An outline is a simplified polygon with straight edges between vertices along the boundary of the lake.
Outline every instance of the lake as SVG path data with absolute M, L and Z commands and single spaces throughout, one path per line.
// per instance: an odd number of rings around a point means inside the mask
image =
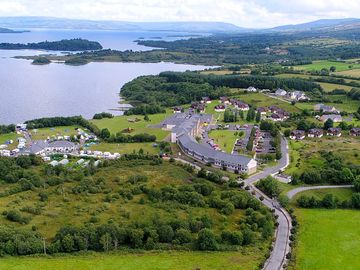
M 56 63 L 42 66 L 32 65 L 31 61 L 11 58 L 17 55 L 31 55 L 45 53 L 41 51 L 25 50 L 15 51 L 0 50 L 0 124 L 10 124 L 41 117 L 82 115 L 87 118 L 91 118 L 97 112 L 109 111 L 115 114 L 120 113 L 112 110 L 119 107 L 119 90 L 127 82 L 141 75 L 154 75 L 164 71 L 200 70 L 207 67 L 201 66 L 165 63 L 91 63 L 81 66 L 72 66 Z M 136 33 L 109 31 L 81 31 L 59 30 L 31 30 L 33 32 L 17 34 L 0 34 L 0 42 L 17 42 L 21 43 L 57 40 L 67 38 L 85 38 L 98 41 L 106 48 L 122 50 L 142 50 L 150 48 L 138 45 L 132 41 L 140 37 L 149 38 L 160 37 L 171 40 L 174 33 L 156 33 L 152 32 Z

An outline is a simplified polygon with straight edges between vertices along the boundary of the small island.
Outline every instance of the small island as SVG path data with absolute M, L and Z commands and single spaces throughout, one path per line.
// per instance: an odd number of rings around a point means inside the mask
M 103 48 L 99 42 L 78 38 L 80 39 L 72 39 L 57 41 L 47 41 L 36 43 L 29 43 L 25 44 L 15 43 L 0 43 L 0 49 L 13 50 L 28 49 L 43 50 L 66 51 L 90 51 L 99 50 Z
M 52 62 L 49 59 L 43 56 L 38 56 L 40 57 L 36 57 L 33 61 L 32 64 L 35 65 L 44 65 L 49 64 Z
M 21 29 L 21 31 L 9 29 L 7 28 L 1 28 L 0 26 L 0 33 L 20 33 L 29 32 L 28 30 L 22 31 Z

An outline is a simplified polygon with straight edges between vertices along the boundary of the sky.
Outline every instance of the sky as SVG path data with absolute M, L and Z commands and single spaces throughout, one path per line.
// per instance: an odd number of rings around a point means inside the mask
M 238 26 L 252 28 L 265 28 L 288 24 L 296 24 L 320 19 L 337 18 L 353 18 L 360 17 L 360 0 L 0 0 L 0 16 L 46 16 L 79 19 L 104 20 L 139 21 L 216 21 L 232 23 Z

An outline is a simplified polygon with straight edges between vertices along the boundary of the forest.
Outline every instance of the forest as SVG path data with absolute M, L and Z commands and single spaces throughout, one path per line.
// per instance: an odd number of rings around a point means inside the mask
M 47 41 L 35 43 L 19 44 L 21 43 L 0 43 L 0 49 L 9 50 L 18 50 L 27 49 L 44 50 L 67 51 L 80 51 L 95 50 L 99 50 L 103 48 L 100 43 L 95 41 L 91 41 L 84 39 L 78 39 L 70 39 L 66 40 L 66 39 L 59 41 Z

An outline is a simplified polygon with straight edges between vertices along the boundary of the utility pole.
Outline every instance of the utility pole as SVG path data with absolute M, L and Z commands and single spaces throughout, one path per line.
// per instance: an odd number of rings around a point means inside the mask
M 43 238 L 43 247 L 44 255 L 46 255 L 46 242 L 44 236 Z

